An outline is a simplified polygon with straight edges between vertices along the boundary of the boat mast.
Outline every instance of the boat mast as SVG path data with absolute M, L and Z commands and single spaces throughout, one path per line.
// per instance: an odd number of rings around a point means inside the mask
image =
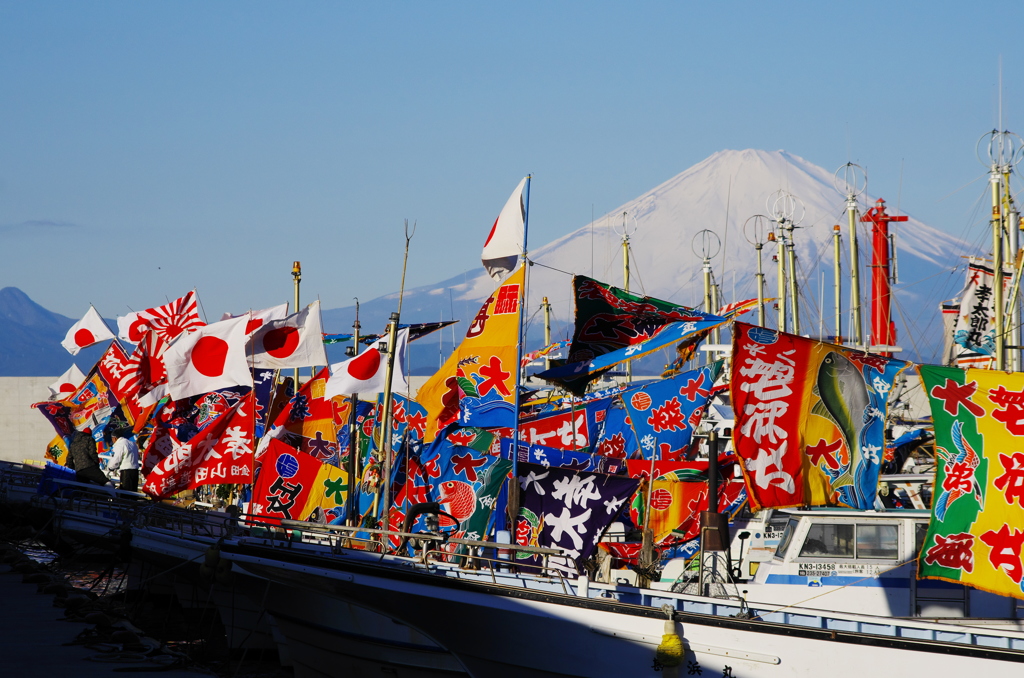
M 834 262 L 834 298 L 835 320 L 835 333 L 834 342 L 841 345 L 844 341 L 842 329 L 841 296 L 842 287 L 841 270 L 841 228 L 837 223 L 833 228 Z
M 360 476 L 358 436 L 356 431 L 357 419 L 357 410 L 359 399 L 358 393 L 352 393 L 349 400 L 350 408 L 348 421 L 349 431 L 349 457 L 347 465 L 349 491 L 347 499 L 348 509 L 346 510 L 347 522 L 350 526 L 358 526 L 358 507 L 355 499 L 357 495 L 355 491 Z M 346 356 L 355 358 L 359 352 L 361 325 L 359 319 L 359 300 L 355 297 L 355 320 L 353 324 L 353 345 L 346 350 Z
M 861 295 L 859 275 L 859 254 L 857 232 L 857 198 L 866 190 L 867 180 L 866 173 L 859 165 L 849 162 L 837 170 L 833 181 L 837 191 L 845 197 L 850 235 L 851 269 L 851 299 L 852 329 L 851 342 L 854 347 L 864 349 L 864 337 L 861 310 Z
M 547 297 L 546 296 L 542 298 L 542 306 L 544 313 L 544 346 L 548 348 L 551 344 L 551 306 Z M 550 359 L 549 354 L 544 357 L 545 366 L 545 370 L 550 369 Z
M 294 303 L 295 313 L 298 313 L 300 309 L 300 294 L 301 272 L 301 265 L 300 261 L 294 261 L 292 270 L 294 293 Z M 295 391 L 298 392 L 300 385 L 299 368 L 294 368 Z
M 703 288 L 704 295 L 703 306 L 705 312 L 712 314 L 717 311 L 717 291 L 713 281 L 713 274 L 710 260 L 717 256 L 721 249 L 721 242 L 717 234 L 708 229 L 703 229 L 694 236 L 691 242 L 691 248 L 695 255 L 702 259 Z M 712 346 L 717 348 L 720 339 L 718 333 L 712 332 Z M 708 356 L 708 362 L 712 361 L 709 351 Z
M 899 350 L 895 345 L 896 339 L 895 326 L 891 319 L 890 250 L 890 236 L 888 228 L 890 222 L 907 222 L 908 216 L 892 216 L 886 213 L 885 201 L 879 197 L 874 206 L 861 218 L 861 222 L 872 224 L 872 273 L 871 344 L 868 349 L 891 358 L 894 351 Z
M 629 248 L 630 236 L 636 231 L 636 222 L 635 218 L 631 229 L 628 222 L 629 213 L 625 210 L 622 214 L 622 220 L 621 233 L 617 232 L 621 236 L 623 263 L 623 290 L 629 293 L 630 273 Z M 631 383 L 633 379 L 632 361 L 626 360 L 625 365 L 626 379 L 627 383 Z M 549 340 L 546 345 L 550 344 Z
M 771 239 L 770 231 L 766 240 L 765 234 L 769 228 L 767 224 L 769 220 L 766 215 L 755 215 L 747 220 L 744 225 L 744 236 L 755 248 L 757 256 L 757 272 L 755 276 L 756 280 L 758 307 L 758 324 L 763 327 L 765 323 L 765 311 L 764 288 L 765 278 L 762 265 L 762 253 L 765 242 Z

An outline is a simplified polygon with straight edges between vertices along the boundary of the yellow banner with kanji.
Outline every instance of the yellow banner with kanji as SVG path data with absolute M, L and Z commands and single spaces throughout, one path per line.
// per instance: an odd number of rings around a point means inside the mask
M 1024 598 L 1024 451 L 1024 374 L 985 370 L 922 366 L 919 371 L 930 402 L 936 437 L 936 466 L 931 523 L 920 554 L 919 576 L 956 582 L 1002 595 Z
M 521 266 L 506 279 L 485 302 L 471 323 L 463 340 L 438 372 L 420 388 L 416 398 L 428 412 L 424 440 L 429 443 L 443 427 L 457 420 L 460 425 L 484 428 L 515 426 L 516 406 L 514 395 L 516 386 L 517 352 L 521 310 L 525 291 L 525 268 Z

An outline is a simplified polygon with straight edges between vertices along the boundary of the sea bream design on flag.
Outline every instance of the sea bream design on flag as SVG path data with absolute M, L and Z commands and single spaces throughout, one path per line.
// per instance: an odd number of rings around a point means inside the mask
M 515 397 L 518 335 L 524 290 L 525 269 L 521 266 L 486 300 L 469 326 L 465 338 L 440 369 L 418 390 L 417 399 L 428 410 L 428 422 L 424 440 L 432 441 L 440 429 L 456 421 L 461 425 L 485 428 L 514 427 L 516 416 L 516 401 Z
M 932 516 L 920 553 L 918 577 L 940 579 L 970 586 L 1000 595 L 1024 599 L 1024 418 L 1024 373 L 1007 373 L 999 371 L 922 365 L 917 368 L 929 399 L 935 432 L 936 468 Z
M 738 322 L 733 327 L 733 353 L 731 397 L 735 414 L 734 447 L 742 461 L 752 510 L 809 505 L 837 505 L 870 510 L 874 505 L 885 446 L 885 423 L 889 393 L 896 378 L 910 364 L 901 361 Z
M 551 556 L 549 565 L 572 572 L 583 571 L 582 564 L 594 551 L 605 530 L 617 517 L 639 485 L 639 481 L 629 477 L 582 472 L 530 464 L 518 464 L 521 506 L 515 525 L 515 544 L 564 549 L 565 556 Z M 517 557 L 517 563 L 538 565 L 536 557 L 520 553 Z
M 224 388 L 241 385 L 252 387 L 252 376 L 245 353 L 246 341 L 246 326 L 250 319 L 247 315 L 204 326 L 182 336 L 165 350 L 163 357 L 164 365 L 166 370 L 169 394 L 176 400 Z
M 246 334 L 251 335 L 258 330 L 266 323 L 270 321 L 281 320 L 288 316 L 288 304 L 284 303 L 267 309 L 249 312 L 249 321 L 246 327 Z M 247 314 L 233 315 L 229 313 L 225 312 L 221 318 L 222 321 L 240 317 Z
M 495 282 L 500 282 L 516 268 L 523 250 L 528 194 L 529 176 L 520 182 L 507 201 L 493 225 L 484 244 L 481 257 L 484 268 Z
M 76 365 L 72 364 L 57 380 L 48 387 L 52 398 L 57 400 L 65 398 L 73 394 L 85 381 L 86 377 Z
M 252 367 L 260 368 L 279 369 L 328 365 L 323 339 L 320 314 L 320 303 L 318 299 L 301 311 L 279 320 L 266 321 L 252 336 L 247 354 L 251 356 Z
M 101 342 L 115 339 L 114 334 L 110 331 L 105 322 L 92 305 L 83 317 L 70 328 L 61 344 L 71 355 L 77 355 L 80 350 Z
M 701 421 L 704 411 L 713 392 L 713 386 L 721 367 L 720 361 L 708 366 L 684 373 L 623 393 L 620 398 L 629 416 L 643 459 L 681 460 L 688 452 L 694 431 Z
M 345 361 L 330 366 L 331 376 L 326 385 L 326 396 L 330 397 L 355 394 L 369 396 L 384 392 L 386 384 L 387 357 L 375 346 Z M 392 379 L 392 391 L 397 392 L 410 390 L 406 375 L 407 345 L 410 331 L 406 328 L 398 331 L 396 337 L 396 354 Z
M 136 345 L 145 337 L 146 333 L 152 330 L 165 342 L 171 342 L 182 333 L 200 327 L 205 324 L 199 317 L 196 291 L 192 290 L 188 294 L 165 305 L 127 314 L 117 318 L 119 338 Z
M 251 483 L 253 470 L 253 398 L 250 392 L 229 410 L 219 415 L 216 420 L 187 442 L 181 442 L 173 430 L 168 430 L 169 441 L 172 448 L 169 454 L 158 462 L 147 475 L 142 491 L 157 499 L 164 499 L 184 490 L 210 484 Z

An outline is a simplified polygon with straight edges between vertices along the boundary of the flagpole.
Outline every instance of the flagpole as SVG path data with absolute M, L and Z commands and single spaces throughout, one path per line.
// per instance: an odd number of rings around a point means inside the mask
M 524 286 L 519 305 L 519 313 L 517 335 L 516 377 L 513 397 L 514 415 L 515 419 L 512 449 L 512 479 L 509 486 L 508 501 L 508 509 L 513 526 L 519 510 L 518 491 L 518 448 L 520 432 L 519 400 L 523 374 L 525 370 L 522 366 L 524 340 L 523 333 L 524 328 L 522 308 L 527 298 L 528 278 L 525 268 L 529 265 L 528 258 L 528 232 L 530 193 L 532 175 L 527 175 L 524 196 L 524 216 L 522 256 L 522 265 L 524 269 Z
M 349 475 L 348 486 L 348 507 L 346 511 L 347 523 L 352 526 L 357 526 L 360 522 L 357 515 L 358 511 L 357 495 L 354 489 L 360 485 L 358 480 L 360 473 L 358 435 L 356 430 L 357 418 L 357 406 L 359 402 L 358 393 L 352 393 L 349 400 L 350 409 L 349 416 L 349 457 L 347 465 Z M 360 333 L 361 325 L 359 319 L 359 300 L 355 297 L 355 314 L 352 357 L 356 357 L 359 352 Z
M 294 295 L 295 313 L 299 313 L 300 297 L 301 267 L 300 261 L 294 261 L 292 273 L 294 285 Z M 295 368 L 294 373 L 295 387 L 297 393 L 300 383 L 299 368 Z

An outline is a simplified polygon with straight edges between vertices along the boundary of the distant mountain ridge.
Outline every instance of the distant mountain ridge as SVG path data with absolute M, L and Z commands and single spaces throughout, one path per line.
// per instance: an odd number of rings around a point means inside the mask
M 102 354 L 103 346 L 91 347 L 72 357 L 60 344 L 68 330 L 77 320 L 49 311 L 33 301 L 20 289 L 13 287 L 0 288 L 0 376 L 59 376 L 74 362 L 86 373 Z

